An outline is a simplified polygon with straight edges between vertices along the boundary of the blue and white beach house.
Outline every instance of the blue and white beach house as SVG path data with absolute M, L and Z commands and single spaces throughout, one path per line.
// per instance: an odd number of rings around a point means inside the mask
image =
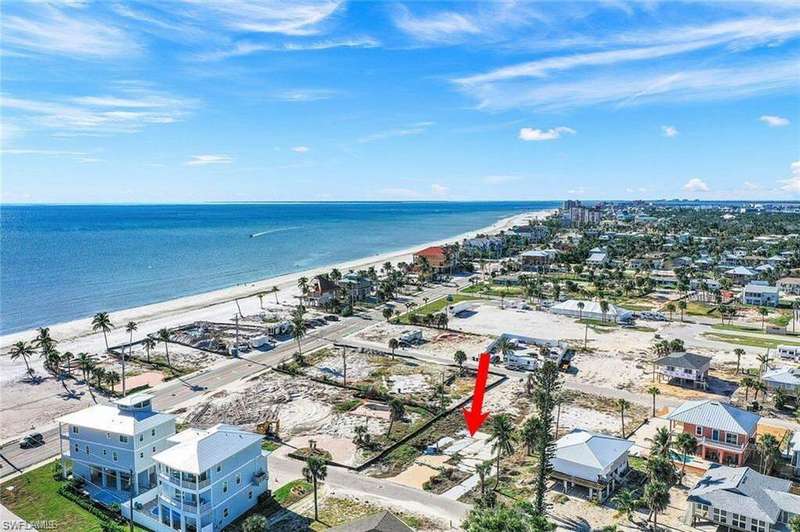
M 124 516 L 155 532 L 209 532 L 221 530 L 253 506 L 268 488 L 267 453 L 261 449 L 262 436 L 233 426 L 220 424 L 207 429 L 190 429 L 176 433 L 175 416 L 152 411 L 152 395 L 141 393 L 117 400 L 113 406 L 97 405 L 60 418 L 62 464 L 65 470 L 71 462 L 73 476 L 83 479 L 85 488 L 91 498 L 106 505 L 118 504 Z
M 188 532 L 208 532 L 221 530 L 257 503 L 259 496 L 268 490 L 267 453 L 261 450 L 262 436 L 227 425 L 219 424 L 207 429 L 188 429 L 168 438 L 172 446 L 153 457 L 157 465 L 158 487 L 133 499 L 133 521 L 157 532 L 168 532 L 178 530 Z M 130 502 L 122 505 L 123 514 L 130 517 Z
M 167 439 L 175 434 L 176 428 L 174 416 L 153 411 L 149 394 L 139 393 L 115 401 L 114 405 L 97 405 L 59 418 L 61 454 L 64 471 L 71 461 L 73 476 L 84 480 L 85 489 L 92 498 L 108 505 L 126 501 L 157 486 L 157 472 L 153 456 L 172 445 Z

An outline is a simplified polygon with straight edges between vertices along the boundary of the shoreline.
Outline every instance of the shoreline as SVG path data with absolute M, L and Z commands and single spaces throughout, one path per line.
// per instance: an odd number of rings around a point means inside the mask
M 438 245 L 460 241 L 478 234 L 495 234 L 516 225 L 521 225 L 532 219 L 544 219 L 552 213 L 554 209 L 527 212 L 499 219 L 494 224 L 442 239 L 418 244 L 412 247 L 367 256 L 343 262 L 271 277 L 255 281 L 192 295 L 179 297 L 160 302 L 108 312 L 117 326 L 113 332 L 120 333 L 123 323 L 133 321 L 146 326 L 147 322 L 176 318 L 185 313 L 205 309 L 233 302 L 238 299 L 254 297 L 256 293 L 270 290 L 274 285 L 279 288 L 278 296 L 285 300 L 288 294 L 290 301 L 297 290 L 296 283 L 301 276 L 310 277 L 327 272 L 334 268 L 344 271 L 350 270 L 365 269 L 371 266 L 379 266 L 388 261 L 395 263 L 408 260 L 415 251 L 429 246 Z M 91 316 L 48 325 L 54 338 L 60 341 L 70 341 L 89 336 L 101 334 L 91 330 Z M 14 343 L 21 340 L 28 341 L 36 335 L 36 329 L 29 329 L 0 336 L 0 349 L 6 350 Z M 274 298 L 273 294 L 267 294 L 267 302 Z

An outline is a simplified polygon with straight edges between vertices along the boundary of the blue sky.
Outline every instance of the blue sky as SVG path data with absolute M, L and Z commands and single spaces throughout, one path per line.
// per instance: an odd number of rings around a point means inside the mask
M 788 3 L 577 2 L 411 3 L 318 1 L 258 2 L 249 0 L 149 2 L 82 1 L 10 2 L 2 4 L 2 197 L 4 202 L 187 202 L 261 200 L 431 200 L 700 198 L 707 199 L 800 199 L 800 5 Z

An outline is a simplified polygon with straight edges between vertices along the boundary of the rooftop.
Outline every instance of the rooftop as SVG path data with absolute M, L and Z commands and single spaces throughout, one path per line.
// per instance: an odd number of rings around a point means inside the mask
M 701 370 L 707 367 L 710 363 L 712 359 L 709 357 L 687 352 L 674 352 L 656 360 L 655 363 L 660 366 L 664 366 L 668 365 L 677 367 L 697 370 Z
M 402 532 L 410 531 L 414 530 L 404 523 L 392 513 L 387 511 L 383 511 L 363 517 L 342 525 L 328 529 L 331 532 Z
M 431 246 L 416 252 L 415 255 L 422 256 L 441 256 L 445 254 L 444 248 L 440 246 Z
M 751 412 L 737 408 L 731 405 L 712 400 L 696 400 L 685 402 L 666 416 L 667 419 L 680 422 L 714 428 L 728 432 L 751 435 L 755 433 L 760 416 Z
M 58 418 L 59 423 L 118 434 L 132 436 L 160 425 L 175 418 L 173 415 L 155 412 L 150 409 L 144 410 L 125 410 L 115 406 L 105 405 L 95 405 L 93 406 Z
M 627 453 L 633 442 L 604 434 L 592 432 L 580 429 L 576 429 L 560 438 L 556 443 L 554 459 L 573 463 L 596 469 L 602 470 L 612 464 L 621 456 Z
M 174 445 L 168 449 L 154 455 L 154 460 L 176 470 L 189 473 L 198 474 L 206 471 L 249 446 L 262 440 L 262 436 L 251 432 L 245 431 L 230 425 L 218 424 L 208 429 L 188 429 L 178 433 L 168 439 Z

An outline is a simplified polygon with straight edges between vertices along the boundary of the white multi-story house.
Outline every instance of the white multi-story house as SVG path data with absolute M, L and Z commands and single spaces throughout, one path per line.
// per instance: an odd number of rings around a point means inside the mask
M 783 277 L 777 281 L 777 287 L 786 293 L 797 295 L 800 295 L 800 277 Z
M 84 479 L 86 489 L 93 498 L 107 504 L 119 503 L 157 486 L 156 467 L 153 456 L 173 444 L 167 439 L 176 433 L 174 416 L 153 411 L 151 403 L 153 395 L 140 392 L 115 401 L 114 405 L 97 405 L 59 418 L 61 454 L 62 464 L 66 472 L 67 464 L 71 463 L 73 477 Z
M 750 305 L 765 306 L 769 306 L 774 307 L 778 305 L 779 301 L 779 288 L 774 286 L 769 286 L 764 284 L 748 283 L 743 289 L 741 295 L 742 303 Z
M 185 532 L 209 532 L 222 530 L 258 502 L 259 496 L 268 490 L 267 452 L 261 450 L 262 436 L 230 425 L 219 424 L 207 429 L 189 429 L 176 434 L 169 439 L 173 446 L 153 457 L 158 466 L 158 487 L 134 500 L 133 521 L 157 532 L 169 532 L 177 530 Z M 123 504 L 123 515 L 130 516 L 130 504 Z

